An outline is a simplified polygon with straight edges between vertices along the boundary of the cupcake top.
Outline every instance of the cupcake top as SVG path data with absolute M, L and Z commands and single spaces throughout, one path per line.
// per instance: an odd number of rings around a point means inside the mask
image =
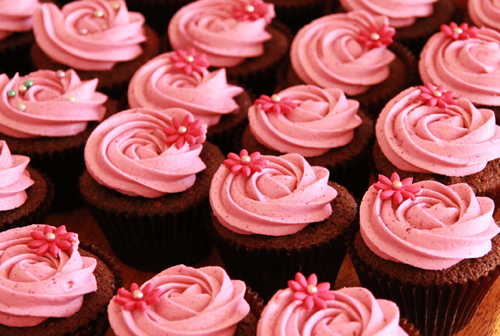
M 233 336 L 236 326 L 249 312 L 250 308 L 244 297 L 246 289 L 244 282 L 237 280 L 231 280 L 223 268 L 215 266 L 205 267 L 197 269 L 181 265 L 177 265 L 163 271 L 139 287 L 134 283 L 129 291 L 121 288 L 109 304 L 108 313 L 110 324 L 116 335 L 128 336 L 153 335 L 197 335 L 202 336 L 207 335 Z
M 222 115 L 237 112 L 239 108 L 237 103 L 233 98 L 244 91 L 241 87 L 227 84 L 225 68 L 210 72 L 206 69 L 209 65 L 205 54 L 196 54 L 195 49 L 185 50 L 180 49 L 174 52 L 168 52 L 154 58 L 142 66 L 133 76 L 128 87 L 128 101 L 131 108 L 145 107 L 159 110 L 172 107 L 178 107 L 183 108 L 191 112 L 195 118 L 200 120 L 210 126 L 218 123 Z
M 181 8 L 171 19 L 168 28 L 168 35 L 170 43 L 173 49 L 187 49 L 194 48 L 199 53 L 205 53 L 210 64 L 217 67 L 230 67 L 241 63 L 247 58 L 262 56 L 264 52 L 263 43 L 273 38 L 265 29 L 275 16 L 274 5 L 265 3 L 261 0 L 202 0 L 192 2 Z
M 34 12 L 40 5 L 39 0 L 27 0 L 23 1 L 11 0 L 0 1 L 0 41 L 14 33 L 28 31 L 32 29 L 32 16 Z
M 26 168 L 30 160 L 29 157 L 21 155 L 11 155 L 8 145 L 4 140 L 0 140 L 0 211 L 5 211 L 17 208 L 24 204 L 27 199 L 27 194 L 25 190 L 35 183 L 30 177 L 30 175 Z
M 45 3 L 33 14 L 33 30 L 37 44 L 51 59 L 75 69 L 82 70 L 93 70 L 102 71 L 109 70 L 118 62 L 125 62 L 137 58 L 143 51 L 140 44 L 146 40 L 146 36 L 143 30 L 144 18 L 142 14 L 128 11 L 125 1 L 119 0 L 114 1 L 98 0 L 82 0 L 69 2 L 60 9 L 53 3 Z
M 467 3 L 467 8 L 468 14 L 471 19 L 476 26 L 481 27 L 485 27 L 500 31 L 500 2 L 493 0 L 488 1 L 480 0 L 469 0 Z
M 88 171 L 98 183 L 125 195 L 152 198 L 160 197 L 166 194 L 185 191 L 195 183 L 197 173 L 205 169 L 205 165 L 199 156 L 203 147 L 206 134 L 206 125 L 197 120 L 186 110 L 178 108 L 167 109 L 160 112 L 155 110 L 144 108 L 138 108 L 122 111 L 112 116 L 100 124 L 91 134 L 86 144 L 84 152 L 85 163 Z
M 482 257 L 490 251 L 492 246 L 491 239 L 500 232 L 500 228 L 493 219 L 494 201 L 487 197 L 476 197 L 471 187 L 463 183 L 447 186 L 435 181 L 423 181 L 412 184 L 412 178 L 407 178 L 401 181 L 397 173 L 393 173 L 391 179 L 379 174 L 379 182 L 370 187 L 363 198 L 360 207 L 360 232 L 365 243 L 375 254 L 384 259 L 409 265 L 426 270 L 440 270 L 448 268 L 465 259 Z
M 318 156 L 324 154 L 332 148 L 340 147 L 349 143 L 353 138 L 355 128 L 362 124 L 362 120 L 357 114 L 360 102 L 346 98 L 342 90 L 334 88 L 324 89 L 311 85 L 298 85 L 286 89 L 269 97 L 262 94 L 249 109 L 249 125 L 252 132 L 259 142 L 269 148 L 284 153 L 297 153 L 305 157 Z
M 383 299 L 376 299 L 368 289 L 360 287 L 343 288 L 336 290 L 330 290 L 330 283 L 325 282 L 318 284 L 316 275 L 312 273 L 307 280 L 301 273 L 297 273 L 295 279 L 288 282 L 288 288 L 280 290 L 273 296 L 264 309 L 259 320 L 257 330 L 257 336 L 300 335 L 305 336 L 320 335 L 399 336 L 408 335 L 399 325 L 400 312 L 398 307 L 394 302 Z
M 462 98 L 457 100 L 453 99 L 454 92 L 446 90 L 443 85 L 436 87 L 428 83 L 424 86 L 412 87 L 405 90 L 389 101 L 380 114 L 375 127 L 377 140 L 382 151 L 389 161 L 398 168 L 406 171 L 431 173 L 449 176 L 464 176 L 476 173 L 484 169 L 488 162 L 500 157 L 500 126 L 496 125 L 494 112 L 490 109 L 476 108 L 468 99 Z
M 349 95 L 357 95 L 366 91 L 372 86 L 380 83 L 387 79 L 390 72 L 389 65 L 397 57 L 386 46 L 392 43 L 395 30 L 389 27 L 387 16 L 373 16 L 365 11 L 353 11 L 348 13 L 332 14 L 317 19 L 300 29 L 293 39 L 290 52 L 291 65 L 296 74 L 307 84 L 312 84 L 324 88 L 338 87 Z
M 272 236 L 281 236 L 296 233 L 311 223 L 323 221 L 331 215 L 332 211 L 330 203 L 337 195 L 336 189 L 328 185 L 329 172 L 325 167 L 312 166 L 300 155 L 295 153 L 278 156 L 262 156 L 257 152 L 250 154 L 245 150 L 241 150 L 240 156 L 231 152 L 212 179 L 209 196 L 213 212 L 223 226 L 234 232 L 241 234 L 258 234 Z
M 389 18 L 390 25 L 397 28 L 409 26 L 413 24 L 418 18 L 430 16 L 433 12 L 433 4 L 439 0 L 414 0 L 410 1 L 404 0 L 339 0 L 343 8 L 348 11 L 359 10 L 364 10 L 374 15 L 383 15 Z
M 13 137 L 20 138 L 45 137 L 60 137 L 76 135 L 85 129 L 89 121 L 101 121 L 107 111 L 103 104 L 107 101 L 107 96 L 96 91 L 98 80 L 81 81 L 75 71 L 70 69 L 66 71 L 39 70 L 22 77 L 17 74 L 10 80 L 6 74 L 0 74 L 0 132 Z
M 420 55 L 419 72 L 423 82 L 429 82 L 435 85 L 443 84 L 450 90 L 454 90 L 458 96 L 467 98 L 476 104 L 494 106 L 500 106 L 500 65 L 498 61 L 500 57 L 500 32 L 487 28 L 470 27 L 465 23 L 459 26 L 452 22 L 449 26 L 441 25 L 441 31 L 433 35 L 426 43 Z
M 51 317 L 61 318 L 70 316 L 78 311 L 82 304 L 84 295 L 97 290 L 96 280 L 93 274 L 97 259 L 86 257 L 82 257 L 78 251 L 79 240 L 77 234 L 66 232 L 65 226 L 61 226 L 57 229 L 48 225 L 34 224 L 29 226 L 7 230 L 0 233 L 0 303 L 0 324 L 13 327 L 27 327 L 34 326 Z

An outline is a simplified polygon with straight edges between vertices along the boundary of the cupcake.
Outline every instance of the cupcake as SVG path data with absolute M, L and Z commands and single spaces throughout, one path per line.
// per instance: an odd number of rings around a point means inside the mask
M 169 24 L 168 31 L 168 37 L 170 46 L 173 50 L 194 48 L 197 53 L 205 53 L 211 66 L 216 67 L 225 67 L 228 77 L 251 89 L 257 94 L 272 92 L 276 83 L 277 68 L 287 55 L 291 38 L 290 31 L 277 22 L 273 21 L 275 14 L 273 5 L 259 0 L 204 0 L 192 2 L 176 12 Z
M 6 140 L 12 153 L 25 155 L 31 157 L 31 165 L 47 175 L 55 185 L 55 196 L 52 211 L 64 211 L 81 206 L 78 195 L 77 181 L 84 169 L 83 154 L 84 145 L 92 130 L 100 120 L 116 111 L 116 102 L 107 100 L 107 96 L 95 91 L 98 80 L 82 81 L 73 70 L 61 71 L 39 70 L 24 76 L 15 75 L 11 80 L 5 75 L 0 75 L 0 139 Z
M 281 335 L 285 336 L 300 335 L 355 335 L 364 336 L 373 335 L 396 336 L 410 335 L 414 336 L 421 334 L 411 325 L 403 321 L 400 326 L 400 314 L 398 306 L 393 302 L 383 299 L 376 299 L 368 289 L 360 287 L 348 287 L 332 291 L 328 282 L 319 283 L 316 275 L 312 274 L 307 278 L 300 272 L 295 275 L 295 280 L 290 280 L 287 288 L 279 290 L 265 306 L 258 323 L 257 336 L 268 336 Z
M 249 125 L 242 137 L 242 146 L 251 152 L 258 151 L 262 154 L 269 155 L 277 155 L 287 153 L 297 153 L 305 157 L 311 165 L 327 167 L 330 172 L 330 179 L 339 183 L 361 198 L 366 190 L 370 173 L 370 166 L 365 164 L 366 160 L 371 154 L 374 122 L 365 112 L 359 109 L 359 102 L 355 100 L 346 98 L 342 90 L 334 88 L 322 89 L 313 85 L 298 85 L 286 89 L 270 97 L 262 95 L 249 109 Z
M 471 187 L 464 183 L 447 186 L 435 181 L 423 181 L 412 184 L 412 178 L 401 180 L 396 173 L 389 178 L 379 174 L 379 182 L 370 187 L 362 200 L 360 208 L 360 229 L 348 244 L 349 253 L 362 285 L 370 289 L 377 296 L 395 301 L 401 309 L 401 313 L 425 335 L 451 335 L 457 333 L 469 322 L 482 299 L 500 273 L 500 228 L 493 218 L 494 202 L 489 198 L 476 196 Z
M 116 255 L 125 263 L 139 270 L 158 272 L 166 268 L 180 263 L 191 264 L 197 263 L 209 254 L 211 246 L 205 227 L 210 218 L 208 195 L 211 178 L 224 158 L 217 146 L 205 142 L 206 125 L 194 119 L 188 111 L 176 107 L 159 111 L 143 108 L 122 111 L 104 121 L 93 131 L 86 144 L 84 156 L 87 169 L 80 179 L 80 190 L 88 208 L 105 235 Z
M 244 282 L 239 280 L 231 280 L 223 268 L 215 266 L 202 267 L 198 269 L 180 265 L 176 265 L 163 271 L 145 283 L 140 287 L 135 283 L 131 285 L 130 292 L 123 288 L 119 289 L 118 294 L 110 302 L 108 308 L 108 314 L 112 330 L 105 335 L 131 336 L 136 335 L 216 335 L 225 336 L 252 335 L 252 333 L 244 333 L 243 322 L 249 315 L 255 315 L 255 305 L 251 306 L 245 299 L 247 289 Z M 253 335 L 255 335 L 256 317 L 253 326 Z
M 467 18 L 476 26 L 489 28 L 500 32 L 500 3 L 493 1 L 469 0 L 467 3 L 466 14 L 467 12 Z
M 207 141 L 219 146 L 224 153 L 228 153 L 242 147 L 236 145 L 247 122 L 247 110 L 251 102 L 249 93 L 239 86 L 233 85 L 227 83 L 225 67 L 211 72 L 207 70 L 209 65 L 205 54 L 196 54 L 194 49 L 164 53 L 147 62 L 133 76 L 128 87 L 128 103 L 131 108 L 145 107 L 160 110 L 175 107 L 184 108 L 193 114 L 194 118 L 208 124 Z
M 12 155 L 6 142 L 0 139 L 0 231 L 16 227 L 28 225 L 37 222 L 44 221 L 53 198 L 54 191 L 51 181 L 36 170 L 27 166 L 30 160 L 29 157 L 18 155 Z
M 426 43 L 421 53 L 418 65 L 421 78 L 424 83 L 428 82 L 437 85 L 444 84 L 448 90 L 453 90 L 457 96 L 466 98 L 479 107 L 486 107 L 494 110 L 497 115 L 497 120 L 500 120 L 500 69 L 497 63 L 500 56 L 500 32 L 484 27 L 480 28 L 470 27 L 466 24 L 458 26 L 453 21 L 449 26 L 443 25 L 440 32 L 433 35 Z
M 0 334 L 5 336 L 22 334 L 42 336 L 69 335 L 103 335 L 107 324 L 106 308 L 120 283 L 115 266 L 113 266 L 109 258 L 94 247 L 79 248 L 78 234 L 67 232 L 64 226 L 57 228 L 48 225 L 34 224 L 27 226 L 8 230 L 0 233 L 0 266 L 2 270 L 0 280 L 0 294 L 6 298 L 0 301 Z
M 429 83 L 424 86 L 411 87 L 394 97 L 383 109 L 376 123 L 375 130 L 377 141 L 373 150 L 374 164 L 378 173 L 389 176 L 395 171 L 403 178 L 414 177 L 416 181 L 429 180 L 436 180 L 444 184 L 468 183 L 478 195 L 496 198 L 497 190 L 500 186 L 500 126 L 496 125 L 493 110 L 477 108 L 466 98 L 454 99 L 455 94 L 451 91 L 447 91 L 444 86 L 435 87 Z
M 397 93 L 413 84 L 416 77 L 416 62 L 412 53 L 400 44 L 392 41 L 394 29 L 388 26 L 388 19 L 384 16 L 373 16 L 365 11 L 354 11 L 347 13 L 331 14 L 315 20 L 301 29 L 293 39 L 290 52 L 291 65 L 288 70 L 286 81 L 287 86 L 302 84 L 309 84 L 318 86 L 322 88 L 339 88 L 350 98 L 358 100 L 365 109 L 372 115 L 377 115 L 386 102 Z
M 150 28 L 144 25 L 144 17 L 139 13 L 128 11 L 125 1 L 83 0 L 69 3 L 60 9 L 53 3 L 45 3 L 33 14 L 33 30 L 36 41 L 31 51 L 31 57 L 35 67 L 39 69 L 48 69 L 55 70 L 72 68 L 76 70 L 81 78 L 85 80 L 99 78 L 98 90 L 118 96 L 125 90 L 128 83 L 134 72 L 145 62 L 158 54 L 159 48 L 159 40 L 157 34 Z
M 213 213 L 210 234 L 228 273 L 233 278 L 241 279 L 265 300 L 269 299 L 276 291 L 286 285 L 287 280 L 300 270 L 318 272 L 324 278 L 334 282 L 345 255 L 344 236 L 350 227 L 354 225 L 357 213 L 357 204 L 347 190 L 336 183 L 328 182 L 329 172 L 325 167 L 311 166 L 300 154 L 287 154 L 280 156 L 262 156 L 257 152 L 250 155 L 243 149 L 239 156 L 232 152 L 220 167 L 213 178 L 210 189 L 210 201 Z

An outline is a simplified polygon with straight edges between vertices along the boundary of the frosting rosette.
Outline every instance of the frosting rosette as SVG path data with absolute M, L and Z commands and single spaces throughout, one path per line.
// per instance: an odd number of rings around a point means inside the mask
M 388 17 L 391 26 L 398 28 L 412 25 L 418 18 L 430 16 L 433 12 L 433 4 L 439 0 L 414 0 L 410 1 L 402 0 L 340 0 L 342 7 L 348 11 L 359 10 L 364 10 L 374 15 L 382 15 Z
M 420 75 L 423 81 L 433 83 L 434 85 L 443 84 L 450 90 L 454 90 L 457 96 L 466 98 L 476 104 L 494 106 L 500 106 L 500 32 L 485 27 L 477 29 L 477 35 L 466 38 L 455 39 L 442 32 L 436 33 L 427 41 L 420 55 L 418 66 Z M 455 27 L 461 31 L 465 30 L 460 27 Z
M 375 130 L 378 143 L 386 158 L 398 168 L 406 171 L 432 173 L 448 176 L 466 176 L 483 170 L 488 162 L 500 157 L 500 127 L 495 124 L 495 116 L 493 111 L 489 109 L 477 108 L 468 100 L 461 97 L 456 104 L 446 104 L 447 107 L 429 106 L 427 101 L 420 98 L 423 89 L 416 87 L 411 87 L 403 91 L 387 103 L 377 119 Z
M 419 268 L 429 270 L 440 270 L 448 268 L 465 259 L 482 257 L 490 251 L 492 245 L 490 240 L 500 232 L 500 228 L 493 219 L 494 205 L 493 200 L 487 197 L 476 197 L 471 187 L 463 183 L 447 186 L 435 181 L 422 181 L 412 185 L 420 188 L 413 200 L 409 198 L 403 201 L 398 205 L 390 198 L 384 197 L 384 190 L 377 190 L 374 186 L 370 187 L 362 200 L 360 207 L 360 231 L 365 243 L 375 254 L 384 259 L 406 264 Z
M 280 156 L 262 156 L 262 159 L 268 161 L 261 169 L 255 170 L 248 176 L 242 172 L 237 174 L 233 173 L 235 166 L 229 168 L 225 165 L 221 166 L 212 179 L 209 196 L 213 212 L 222 225 L 234 232 L 241 234 L 258 234 L 272 236 L 281 236 L 296 233 L 311 223 L 322 221 L 329 217 L 332 212 L 330 202 L 336 197 L 337 193 L 335 189 L 328 185 L 329 172 L 325 167 L 312 166 L 299 154 L 293 153 Z M 253 168 L 252 161 L 255 157 L 255 153 L 249 156 L 250 160 L 249 167 Z M 247 161 L 244 154 L 241 162 Z
M 284 110 L 277 113 L 268 108 L 257 100 L 254 105 L 249 108 L 249 125 L 253 135 L 265 146 L 283 153 L 297 153 L 305 157 L 317 156 L 325 153 L 332 148 L 340 147 L 349 143 L 353 138 L 355 128 L 362 124 L 362 120 L 357 114 L 359 102 L 351 99 L 347 99 L 341 90 L 334 88 L 324 89 L 311 85 L 298 85 L 286 89 L 271 97 L 275 99 L 278 105 L 286 99 L 291 101 L 295 107 L 288 112 Z
M 192 115 L 184 109 L 176 108 L 166 109 L 160 112 L 155 110 L 143 108 L 122 111 L 105 120 L 92 132 L 85 146 L 84 155 L 87 170 L 98 183 L 126 195 L 153 198 L 160 197 L 168 193 L 176 193 L 184 191 L 192 186 L 195 182 L 197 173 L 205 169 L 205 165 L 199 156 L 203 147 L 201 143 L 205 140 L 206 124 L 197 123 L 192 121 Z M 193 136 L 193 143 L 184 140 L 191 134 L 195 134 L 199 130 L 199 136 Z M 172 135 L 167 135 L 167 130 L 172 130 Z
M 0 132 L 16 138 L 55 137 L 73 136 L 83 131 L 87 126 L 88 122 L 102 120 L 106 112 L 105 104 L 107 96 L 96 91 L 97 79 L 82 82 L 75 71 L 71 70 L 64 71 L 39 70 L 22 77 L 17 74 L 10 80 L 6 74 L 0 75 Z
M 32 16 L 36 8 L 40 7 L 40 2 L 37 0 L 27 0 L 23 1 L 11 0 L 0 1 L 0 40 L 1 40 L 14 33 L 28 31 L 32 29 Z
M 209 126 L 217 124 L 222 115 L 238 112 L 239 107 L 233 97 L 243 92 L 242 88 L 227 83 L 225 68 L 210 72 L 204 68 L 200 71 L 193 71 L 189 74 L 175 66 L 177 62 L 171 59 L 177 52 L 168 52 L 156 57 L 145 64 L 133 75 L 128 87 L 128 101 L 131 108 L 143 107 L 161 110 L 166 108 L 177 107 L 183 108 L 191 112 L 195 118 L 201 120 Z
M 205 53 L 211 65 L 218 67 L 229 67 L 237 65 L 249 58 L 261 56 L 264 52 L 263 43 L 273 38 L 265 29 L 275 16 L 274 4 L 266 4 L 266 9 L 263 16 L 254 20 L 245 20 L 237 18 L 233 11 L 235 6 L 250 5 L 251 1 L 237 0 L 204 0 L 191 2 L 176 12 L 170 21 L 168 28 L 169 40 L 173 49 L 187 49 L 194 48 L 199 53 Z
M 394 53 L 386 48 L 385 44 L 381 46 L 372 48 L 366 46 L 363 42 L 358 40 L 361 31 L 371 31 L 373 27 L 387 27 L 388 23 L 387 17 L 381 16 L 373 16 L 365 11 L 353 11 L 348 13 L 335 14 L 327 15 L 313 21 L 299 30 L 292 42 L 290 54 L 291 64 L 296 74 L 307 84 L 312 84 L 324 88 L 339 88 L 349 95 L 357 95 L 366 91 L 372 86 L 380 83 L 387 79 L 390 72 L 389 65 L 396 57 Z
M 361 287 L 353 287 L 328 291 L 334 298 L 325 301 L 325 307 L 308 310 L 304 307 L 303 302 L 295 298 L 293 291 L 289 288 L 278 291 L 271 299 L 263 310 L 257 329 L 257 336 L 297 336 L 330 335 L 381 336 L 397 336 L 408 335 L 399 325 L 400 312 L 398 306 L 392 301 L 381 299 L 376 299 L 369 290 Z
M 247 316 L 250 309 L 248 304 L 244 299 L 246 287 L 243 281 L 230 279 L 223 268 L 215 266 L 204 267 L 197 269 L 181 265 L 177 265 L 163 271 L 141 286 L 140 291 L 146 297 L 153 289 L 156 293 L 148 295 L 158 298 L 152 304 L 148 304 L 142 309 L 126 309 L 121 303 L 125 301 L 115 296 L 108 306 L 108 313 L 111 326 L 116 335 L 130 336 L 149 335 L 166 335 L 233 336 L 237 323 Z
M 467 3 L 467 8 L 468 14 L 471 20 L 479 27 L 485 27 L 500 31 L 500 3 L 496 0 L 469 0 Z
M 69 2 L 60 9 L 54 3 L 44 3 L 35 12 L 33 16 L 33 30 L 37 44 L 43 51 L 47 55 L 54 60 L 75 69 L 104 71 L 109 70 L 118 62 L 125 62 L 137 58 L 143 51 L 140 44 L 146 40 L 146 36 L 143 30 L 145 20 L 142 14 L 128 11 L 125 1 L 83 0 Z
M 67 238 L 68 249 L 59 249 L 55 257 L 50 253 L 40 254 L 37 249 L 32 248 L 27 245 L 34 242 L 34 232 L 45 238 L 45 225 L 35 224 L 29 226 L 13 229 L 0 233 L 0 298 L 0 324 L 15 327 L 27 327 L 36 325 L 51 317 L 68 317 L 77 312 L 81 307 L 85 294 L 93 292 L 97 290 L 96 280 L 93 274 L 96 264 L 96 259 L 87 257 L 82 257 L 78 251 L 79 240 L 76 234 L 65 234 L 71 238 Z
M 27 194 L 25 190 L 35 183 L 30 177 L 30 175 L 26 168 L 30 160 L 29 157 L 21 155 L 11 155 L 8 145 L 4 140 L 0 140 L 0 211 L 12 210 L 24 204 L 27 199 Z

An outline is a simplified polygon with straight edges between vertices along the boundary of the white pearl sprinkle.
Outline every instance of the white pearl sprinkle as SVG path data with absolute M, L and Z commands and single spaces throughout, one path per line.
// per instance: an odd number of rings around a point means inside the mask
M 441 97 L 442 95 L 442 94 L 439 90 L 435 90 L 434 92 L 433 90 L 433 95 L 436 97 Z
M 255 8 L 251 5 L 249 5 L 249 4 L 245 6 L 245 11 L 250 13 L 253 12 L 254 12 Z
M 54 233 L 50 232 L 45 235 L 47 241 L 54 241 L 56 237 Z
M 114 2 L 112 5 L 112 8 L 116 10 L 120 8 L 121 6 L 122 5 L 118 2 Z
M 80 31 L 80 34 L 83 35 L 87 35 L 88 34 L 88 30 L 86 28 L 82 28 Z
M 280 102 L 281 98 L 279 95 L 275 94 L 274 93 L 271 97 L 271 100 L 274 102 Z
M 392 184 L 394 188 L 398 189 L 402 187 L 402 185 L 401 181 L 397 180 L 395 181 L 393 181 Z
M 457 27 L 453 29 L 454 32 L 460 34 L 464 33 L 463 32 L 463 30 L 461 28 Z
M 63 70 L 59 70 L 56 72 L 56 76 L 59 78 L 64 78 L 65 76 L 65 72 Z
M 251 159 L 250 156 L 246 155 L 245 155 L 241 157 L 241 161 L 244 163 L 250 163 Z
M 134 290 L 132 294 L 132 296 L 136 299 L 142 299 L 144 295 L 143 296 L 142 290 L 141 292 L 138 288 L 137 290 Z
M 18 109 L 22 111 L 25 111 L 26 109 L 26 105 L 22 103 L 19 103 L 18 105 Z
M 308 285 L 307 288 L 307 292 L 311 294 L 313 294 L 317 292 L 317 288 L 316 286 L 311 284 L 312 285 Z
M 183 134 L 187 132 L 187 128 L 184 126 L 180 126 L 178 129 L 178 133 Z
M 190 63 L 194 61 L 194 57 L 190 55 L 187 55 L 185 58 L 186 61 Z
M 27 89 L 27 88 L 24 84 L 20 84 L 18 87 L 18 91 L 21 93 L 24 93 Z
M 108 25 L 107 24 L 103 24 L 102 23 L 101 28 L 104 30 L 108 29 Z
M 97 17 L 99 17 L 100 18 L 104 16 L 104 15 L 103 11 L 99 10 L 97 10 L 94 12 L 94 16 Z
M 378 33 L 374 32 L 370 34 L 370 38 L 375 41 L 380 39 L 380 37 Z
M 72 101 L 72 102 L 76 101 L 76 98 L 73 96 L 68 96 L 67 99 L 68 101 Z

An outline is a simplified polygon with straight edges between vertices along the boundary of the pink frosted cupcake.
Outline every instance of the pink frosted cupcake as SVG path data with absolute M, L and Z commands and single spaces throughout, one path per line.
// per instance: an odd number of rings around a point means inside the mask
M 475 26 L 489 28 L 500 32 L 500 4 L 496 1 L 472 0 L 467 1 L 467 10 L 466 10 L 468 18 Z

